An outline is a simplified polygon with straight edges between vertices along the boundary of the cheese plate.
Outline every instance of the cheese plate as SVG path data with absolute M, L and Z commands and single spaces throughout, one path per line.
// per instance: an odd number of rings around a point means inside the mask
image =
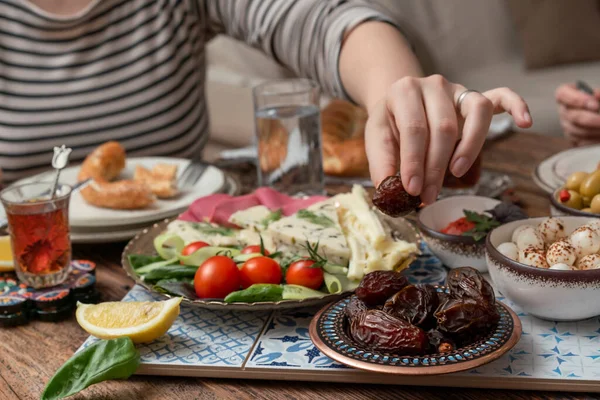
M 248 195 L 233 199 L 234 203 L 244 204 L 242 208 L 231 206 L 232 198 L 218 199 L 224 205 L 207 216 L 190 220 L 192 207 L 178 219 L 166 219 L 139 233 L 125 248 L 122 257 L 122 264 L 128 275 L 146 289 L 166 297 L 183 296 L 183 302 L 208 309 L 251 310 L 271 310 L 320 305 L 343 298 L 351 293 L 366 273 L 376 270 L 405 269 L 419 254 L 419 235 L 411 223 L 402 218 L 391 219 L 374 210 L 367 201 L 364 189 L 355 187 L 352 192 L 327 198 L 292 200 L 277 209 L 253 202 Z M 217 256 L 231 260 L 241 275 L 241 290 L 229 290 L 219 295 L 211 295 L 198 284 L 207 278 L 198 278 L 198 269 Z M 280 272 L 275 280 L 252 280 L 246 269 L 247 265 L 260 259 L 267 264 L 275 264 Z M 314 286 L 292 277 L 291 272 L 299 261 L 308 262 L 313 266 L 305 272 L 319 269 L 322 279 Z M 200 210 L 206 212 L 206 201 L 199 199 Z M 236 277 L 229 275 L 223 286 L 228 286 Z M 248 247 L 257 249 L 260 242 L 260 251 L 245 252 Z M 187 252 L 188 246 L 201 246 Z M 258 189 L 258 198 L 265 194 Z M 226 218 L 221 215 L 227 209 Z

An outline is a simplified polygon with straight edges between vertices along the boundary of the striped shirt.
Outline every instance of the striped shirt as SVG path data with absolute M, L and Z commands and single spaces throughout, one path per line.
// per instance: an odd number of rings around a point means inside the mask
M 0 0 L 0 164 L 6 180 L 13 180 L 49 167 L 53 146 L 64 144 L 73 148 L 72 161 L 82 160 L 93 148 L 108 140 L 118 140 L 131 156 L 151 155 L 193 157 L 200 153 L 208 138 L 208 122 L 204 91 L 206 42 L 216 34 L 224 33 L 260 49 L 299 75 L 314 79 L 331 95 L 345 97 L 337 67 L 343 33 L 366 20 L 390 21 L 367 3 L 354 0 L 95 0 L 79 14 L 69 17 L 50 14 L 24 0 Z

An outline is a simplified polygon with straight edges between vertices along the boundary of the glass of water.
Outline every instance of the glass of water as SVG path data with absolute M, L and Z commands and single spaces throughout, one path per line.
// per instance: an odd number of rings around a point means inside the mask
M 322 163 L 320 109 L 319 104 L 320 91 L 316 83 L 307 79 L 292 79 L 266 82 L 253 88 L 253 94 L 258 153 L 258 186 L 270 186 L 284 193 L 295 195 L 307 195 L 324 194 L 324 179 Z

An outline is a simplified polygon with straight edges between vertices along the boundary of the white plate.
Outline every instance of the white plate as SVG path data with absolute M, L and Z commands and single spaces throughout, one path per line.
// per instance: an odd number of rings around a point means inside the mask
M 72 194 L 69 209 L 70 225 L 74 227 L 123 227 L 129 225 L 150 222 L 174 216 L 186 210 L 191 203 L 198 198 L 218 192 L 223 188 L 225 181 L 224 173 L 216 167 L 209 167 L 201 178 L 192 189 L 182 190 L 179 196 L 173 199 L 163 200 L 158 200 L 148 208 L 137 210 L 117 210 L 94 207 L 85 202 L 78 190 Z M 178 174 L 180 175 L 188 164 L 190 160 L 175 158 L 153 157 L 144 157 L 142 158 L 128 158 L 126 166 L 121 175 L 121 179 L 132 178 L 136 165 L 141 165 L 147 168 L 151 168 L 158 163 L 173 164 L 178 165 Z M 60 182 L 71 185 L 76 184 L 79 166 L 64 169 L 61 174 Z M 42 180 L 50 181 L 52 175 L 47 172 L 15 182 L 15 184 L 25 183 Z
M 541 162 L 536 168 L 534 172 L 534 182 L 547 193 L 551 193 L 558 188 L 562 186 L 570 174 L 577 171 L 591 172 L 596 170 L 597 166 L 600 161 L 600 145 L 571 149 L 558 153 Z

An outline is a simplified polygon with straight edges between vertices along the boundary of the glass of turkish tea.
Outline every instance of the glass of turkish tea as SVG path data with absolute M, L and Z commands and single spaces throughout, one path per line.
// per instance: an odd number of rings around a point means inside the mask
M 0 192 L 0 199 L 6 211 L 16 274 L 21 282 L 31 287 L 38 288 L 54 286 L 63 283 L 70 273 L 71 249 L 68 215 L 71 187 L 67 185 L 58 185 L 55 196 L 51 195 L 52 183 L 30 183 L 7 188 Z

